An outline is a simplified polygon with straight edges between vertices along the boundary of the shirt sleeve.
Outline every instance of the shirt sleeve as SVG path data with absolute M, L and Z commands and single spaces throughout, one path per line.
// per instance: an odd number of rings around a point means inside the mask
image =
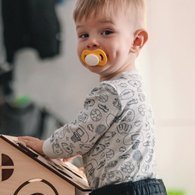
M 43 147 L 43 151 L 48 157 L 53 158 L 68 158 L 77 154 L 81 154 L 82 155 L 86 154 L 109 128 L 112 124 L 121 110 L 121 106 L 116 89 L 112 86 L 104 83 L 101 83 L 98 87 L 94 88 L 87 97 L 84 103 L 83 109 L 78 115 L 74 121 L 68 124 L 66 124 L 62 127 L 58 129 L 53 133 L 51 137 L 44 141 Z

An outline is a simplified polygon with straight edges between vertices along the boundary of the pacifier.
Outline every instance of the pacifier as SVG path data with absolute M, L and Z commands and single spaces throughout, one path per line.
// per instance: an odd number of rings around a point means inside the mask
M 96 65 L 104 66 L 107 62 L 107 57 L 104 51 L 100 49 L 95 49 L 97 50 L 83 50 L 82 54 L 81 55 L 81 59 L 83 63 L 89 66 L 98 66 Z

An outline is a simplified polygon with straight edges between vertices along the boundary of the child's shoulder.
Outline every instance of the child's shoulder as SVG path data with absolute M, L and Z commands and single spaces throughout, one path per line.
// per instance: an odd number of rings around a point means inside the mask
M 129 96 L 127 97 L 130 98 L 129 95 L 132 94 L 130 95 L 134 94 L 139 91 L 142 91 L 142 80 L 140 75 L 136 72 L 125 72 L 112 79 L 104 81 L 102 81 L 92 89 L 89 95 L 92 96 L 108 95 L 112 95 L 117 96 L 120 98 L 125 96 Z
M 129 72 L 124 72 L 116 77 L 110 80 L 104 81 L 100 84 L 103 86 L 109 86 L 114 89 L 118 92 L 120 92 L 126 90 L 137 90 L 138 88 L 141 89 L 142 87 L 142 78 L 140 74 L 136 71 L 127 71 Z

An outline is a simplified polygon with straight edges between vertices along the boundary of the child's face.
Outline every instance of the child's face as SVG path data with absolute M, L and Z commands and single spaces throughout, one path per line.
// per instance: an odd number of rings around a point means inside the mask
M 76 29 L 78 37 L 78 45 L 77 52 L 80 59 L 81 54 L 84 49 L 94 50 L 98 48 L 102 49 L 106 54 L 108 58 L 107 64 L 103 66 L 93 66 L 93 67 L 82 64 L 89 70 L 100 75 L 101 80 L 109 79 L 123 71 L 131 69 L 134 65 L 134 61 L 132 60 L 132 56 L 130 50 L 134 40 L 134 30 L 131 25 L 127 17 L 123 13 L 119 13 L 116 15 L 108 18 L 100 14 L 95 17 L 90 17 L 86 19 L 84 18 L 76 22 Z

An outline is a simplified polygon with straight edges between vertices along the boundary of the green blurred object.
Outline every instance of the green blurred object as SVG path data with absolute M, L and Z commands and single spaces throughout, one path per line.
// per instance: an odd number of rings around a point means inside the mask
M 24 107 L 30 104 L 31 102 L 30 98 L 26 96 L 19 96 L 21 97 L 17 97 L 14 103 L 16 107 L 17 106 L 20 107 Z
M 185 195 L 185 192 L 182 190 L 168 190 L 168 195 Z

